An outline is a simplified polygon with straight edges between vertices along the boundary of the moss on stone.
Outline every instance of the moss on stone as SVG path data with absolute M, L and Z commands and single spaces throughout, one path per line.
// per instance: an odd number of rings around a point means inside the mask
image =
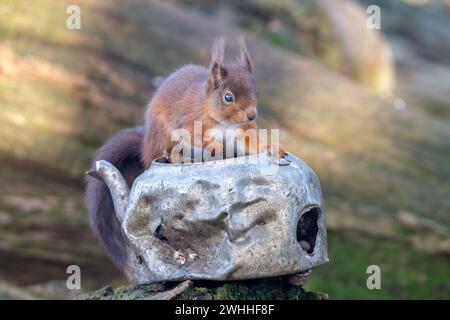
M 301 287 L 293 286 L 288 284 L 284 277 L 275 278 L 228 282 L 200 281 L 194 282 L 190 287 L 175 298 L 181 300 L 287 300 L 317 300 L 328 299 L 327 295 L 322 293 L 308 292 Z M 179 283 L 157 283 L 157 284 L 134 286 L 123 286 L 113 289 L 109 286 L 103 288 L 94 292 L 81 296 L 80 299 L 99 300 L 97 299 L 116 300 L 153 299 L 157 299 L 161 297 L 163 293 L 175 287 Z

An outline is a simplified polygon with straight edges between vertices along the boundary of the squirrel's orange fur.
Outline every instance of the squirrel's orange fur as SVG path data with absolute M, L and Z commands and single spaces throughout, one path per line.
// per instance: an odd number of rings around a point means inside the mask
M 171 141 L 171 132 L 176 129 L 183 128 L 191 132 L 192 141 L 194 141 L 194 121 L 201 121 L 202 127 L 202 137 L 197 141 L 202 141 L 202 147 L 211 142 L 211 138 L 204 135 L 207 130 L 217 128 L 252 129 L 258 130 L 255 121 L 257 113 L 257 101 L 255 81 L 252 75 L 252 68 L 250 58 L 244 42 L 241 39 L 241 53 L 239 61 L 227 64 L 223 63 L 224 45 L 224 39 L 218 39 L 212 49 L 212 57 L 209 69 L 195 65 L 188 65 L 179 69 L 170 75 L 160 86 L 149 104 L 145 117 L 146 123 L 146 129 L 142 152 L 142 158 L 146 166 L 150 165 L 152 160 L 163 155 L 169 156 L 176 141 Z M 247 153 L 256 153 L 272 148 L 271 146 L 259 145 L 259 141 L 254 145 L 249 145 L 249 139 L 244 139 Z M 225 93 L 231 93 L 234 102 L 228 103 L 224 100 Z M 284 155 L 284 151 L 281 147 L 278 152 L 280 156 Z M 222 144 L 223 140 L 214 142 Z

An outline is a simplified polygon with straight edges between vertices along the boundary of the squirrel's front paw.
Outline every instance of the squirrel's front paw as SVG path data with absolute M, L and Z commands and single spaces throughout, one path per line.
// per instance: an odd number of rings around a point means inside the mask
M 273 144 L 269 146 L 268 150 L 271 154 L 279 157 L 280 158 L 284 158 L 287 154 L 286 150 L 280 145 L 276 144 Z
M 169 152 L 165 150 L 162 155 L 161 158 L 165 159 L 165 162 L 168 163 L 172 163 L 171 158 Z

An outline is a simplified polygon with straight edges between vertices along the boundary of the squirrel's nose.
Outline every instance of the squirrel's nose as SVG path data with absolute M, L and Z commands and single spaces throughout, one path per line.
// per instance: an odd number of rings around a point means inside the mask
M 251 121 L 255 119 L 256 117 L 256 112 L 250 111 L 252 112 L 247 113 L 247 117 L 249 121 Z

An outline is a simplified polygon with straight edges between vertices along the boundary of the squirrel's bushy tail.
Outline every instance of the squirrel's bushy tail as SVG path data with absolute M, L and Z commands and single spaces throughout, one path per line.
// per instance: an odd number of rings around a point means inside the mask
M 127 255 L 125 243 L 122 235 L 119 222 L 115 214 L 112 198 L 109 190 L 103 181 L 87 175 L 86 201 L 89 212 L 91 227 L 106 249 L 110 257 L 114 263 L 120 270 L 125 271 L 127 264 Z M 144 127 L 135 127 L 135 128 L 123 130 L 114 136 L 104 145 L 99 150 L 96 156 L 91 170 L 95 170 L 95 162 L 101 160 L 105 160 L 113 164 L 122 174 L 130 187 L 137 176 L 144 171 L 144 166 L 141 160 L 141 147 L 144 134 Z

